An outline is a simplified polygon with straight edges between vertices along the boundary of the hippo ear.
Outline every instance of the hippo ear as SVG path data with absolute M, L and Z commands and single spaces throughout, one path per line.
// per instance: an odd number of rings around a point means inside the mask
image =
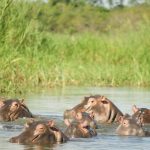
M 31 127 L 29 126 L 34 122 L 36 121 L 32 118 L 28 118 L 30 119 L 27 119 L 27 121 L 24 126 L 25 126 L 25 128 Z
M 138 109 L 136 105 L 133 105 L 132 108 L 133 113 L 136 113 L 139 109 L 139 107 Z
M 102 100 L 100 101 L 104 104 L 108 104 L 108 101 L 106 100 Z
M 109 102 L 105 96 L 103 96 L 100 98 L 100 102 L 104 104 L 108 104 Z
M 89 97 L 84 97 L 84 99 L 87 99 Z
M 0 100 L 0 108 L 4 106 L 4 104 L 5 106 L 4 101 Z
M 119 116 L 118 121 L 120 124 L 123 122 L 124 118 L 123 116 Z
M 55 121 L 54 120 L 50 120 L 49 122 L 48 120 L 48 126 L 50 127 L 54 127 L 55 125 Z
M 88 97 L 84 97 L 84 100 L 88 100 L 90 98 Z
M 20 102 L 22 104 L 24 104 L 24 99 L 21 99 Z
M 29 128 L 30 124 L 29 123 L 25 123 L 24 126 L 25 128 Z
M 3 97 L 0 97 L 0 101 L 2 101 L 7 100 Z

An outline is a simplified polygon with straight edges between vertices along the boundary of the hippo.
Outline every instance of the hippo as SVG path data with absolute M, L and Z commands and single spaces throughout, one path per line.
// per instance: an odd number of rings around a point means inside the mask
M 150 136 L 150 132 L 146 131 L 144 131 L 143 127 L 142 129 L 142 125 L 139 121 L 138 123 L 137 120 L 131 116 L 127 114 L 123 115 L 125 116 L 120 116 L 119 118 L 119 122 L 120 124 L 116 130 L 116 133 L 119 135 L 134 136 Z
M 67 128 L 65 132 L 66 135 L 71 138 L 90 138 L 97 135 L 97 133 L 95 129 L 93 129 L 89 126 L 87 121 L 86 120 L 83 122 L 75 122 L 69 123 L 71 122 L 65 123 L 67 124 Z
M 150 109 L 144 108 L 139 108 L 135 105 L 133 105 L 132 108 L 133 113 L 132 117 L 133 117 L 139 121 L 143 124 L 149 124 L 150 122 Z
M 24 100 L 13 99 L 9 99 L 7 100 L 1 99 L 0 102 L 0 121 L 13 121 L 19 118 L 28 117 L 28 118 L 32 118 L 34 117 L 26 105 L 24 104 Z
M 47 145 L 51 145 L 57 143 L 64 143 L 68 141 L 69 139 L 62 131 L 55 126 L 52 120 L 48 121 L 36 121 L 32 120 L 31 122 L 26 123 L 24 130 L 21 134 L 15 137 L 10 138 L 9 141 L 10 142 L 12 143 L 25 144 Z
M 87 122 L 88 126 L 89 126 L 94 129 L 98 128 L 97 125 L 96 121 L 92 118 L 93 117 L 88 114 L 89 113 L 77 111 L 73 109 L 69 110 L 66 110 L 64 113 L 64 121 L 67 126 L 68 126 L 68 121 L 70 123 L 74 122 L 78 122 L 81 123 L 85 121 Z
M 118 118 L 121 116 L 123 116 L 123 113 L 119 110 L 116 105 L 104 96 L 98 95 L 91 95 L 93 96 L 85 97 L 84 99 L 81 103 L 77 105 L 70 110 L 66 110 L 64 114 L 64 118 L 70 117 L 71 119 L 71 113 L 69 113 L 73 111 L 78 112 L 85 112 L 89 113 L 92 118 L 98 123 L 109 123 L 118 122 Z

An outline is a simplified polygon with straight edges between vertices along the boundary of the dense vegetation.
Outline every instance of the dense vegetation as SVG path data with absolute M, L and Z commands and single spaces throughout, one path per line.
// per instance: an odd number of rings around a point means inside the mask
M 150 5 L 143 5 L 127 8 L 119 7 L 111 10 L 107 10 L 103 8 L 97 7 L 87 4 L 83 1 L 79 0 L 72 1 L 68 3 L 67 0 L 50 0 L 46 3 L 42 1 L 8 0 L 2 0 L 0 3 L 0 81 L 0 92 L 24 92 L 34 88 L 44 88 L 58 86 L 78 85 L 87 86 L 150 86 Z

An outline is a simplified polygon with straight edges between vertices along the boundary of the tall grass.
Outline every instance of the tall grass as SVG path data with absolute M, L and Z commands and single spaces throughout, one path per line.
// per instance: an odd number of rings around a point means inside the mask
M 64 28 L 63 32 L 53 32 L 52 30 L 48 31 L 48 24 L 42 29 L 41 20 L 37 17 L 41 11 L 43 3 L 40 5 L 41 2 L 34 2 L 34 6 L 31 2 L 25 1 L 17 1 L 5 0 L 5 4 L 1 2 L 0 27 L 0 92 L 23 92 L 38 88 L 40 89 L 50 87 L 63 86 L 61 87 L 72 85 L 77 86 L 81 85 L 88 86 L 150 86 L 150 31 L 150 22 L 149 20 L 150 16 L 149 12 L 150 8 L 149 6 L 143 6 L 139 7 L 113 10 L 106 13 L 103 18 L 100 18 L 102 30 L 97 31 L 94 27 L 90 29 L 83 26 L 83 32 L 70 33 L 70 28 L 68 31 Z M 59 18 L 56 17 L 54 20 Z

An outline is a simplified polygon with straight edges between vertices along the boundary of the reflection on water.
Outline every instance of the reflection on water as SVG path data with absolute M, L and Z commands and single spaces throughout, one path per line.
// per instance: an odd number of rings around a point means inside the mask
M 53 145 L 48 147 L 37 145 L 32 146 L 34 145 L 22 145 L 24 150 L 54 150 L 55 149 L 57 145 Z
M 146 89 L 122 88 L 95 88 L 97 87 L 83 88 L 69 87 L 62 90 L 58 89 L 54 89 L 50 91 L 38 93 L 26 96 L 26 103 L 34 114 L 41 115 L 48 118 L 53 119 L 57 122 L 58 126 L 64 129 L 63 120 L 63 113 L 65 109 L 71 108 L 80 102 L 84 97 L 84 96 L 88 96 L 92 94 L 99 94 L 104 95 L 114 102 L 120 109 L 124 113 L 131 113 L 131 108 L 134 103 L 139 107 L 145 107 L 150 108 L 150 90 Z M 142 137 L 125 137 L 115 135 L 115 130 L 116 126 L 114 125 L 110 126 L 110 125 L 107 126 L 101 125 L 98 131 L 98 136 L 93 138 L 87 139 L 73 139 L 67 143 L 56 145 L 52 147 L 35 146 L 29 145 L 22 145 L 9 143 L 8 141 L 10 137 L 18 135 L 21 131 L 23 127 L 25 120 L 20 119 L 12 123 L 8 123 L 0 122 L 0 149 L 33 150 L 47 150 L 45 149 L 54 150 L 82 150 L 86 148 L 92 150 L 103 149 L 101 150 L 111 149 L 115 150 L 136 149 L 136 150 L 147 149 L 150 145 L 150 138 Z M 148 129 L 150 130 L 149 126 Z

